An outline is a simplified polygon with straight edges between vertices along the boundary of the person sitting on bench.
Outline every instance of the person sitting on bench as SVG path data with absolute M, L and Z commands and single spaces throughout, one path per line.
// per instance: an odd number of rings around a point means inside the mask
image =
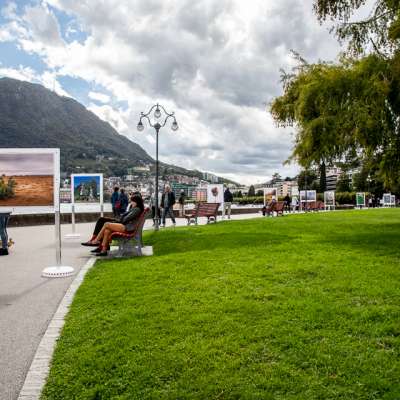
M 122 217 L 128 212 L 129 212 L 132 207 L 132 200 L 135 195 L 136 194 L 134 194 L 130 196 L 130 201 L 128 209 L 128 211 L 121 215 L 117 218 L 104 217 L 100 217 L 96 222 L 94 230 L 91 239 L 90 239 L 86 242 L 81 243 L 81 245 L 86 246 L 98 247 L 99 246 L 99 242 L 97 241 L 97 237 L 106 222 L 113 222 L 120 223 Z
M 130 232 L 135 231 L 138 220 L 144 209 L 143 198 L 140 196 L 135 195 L 131 197 L 131 202 L 129 210 L 125 213 L 117 220 L 110 218 L 100 218 L 96 223 L 92 238 L 87 242 L 81 244 L 85 246 L 96 246 L 97 248 L 91 252 L 100 255 L 107 255 L 107 251 L 109 248 L 109 241 L 110 237 L 113 232 Z
M 277 202 L 275 196 L 273 196 L 271 200 L 267 205 L 262 208 L 262 213 L 264 217 L 266 215 L 269 216 L 273 213 L 275 205 Z

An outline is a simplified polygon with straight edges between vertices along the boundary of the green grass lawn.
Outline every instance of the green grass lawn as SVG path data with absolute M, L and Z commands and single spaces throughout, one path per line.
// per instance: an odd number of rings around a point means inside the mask
M 300 215 L 263 219 L 223 222 L 215 225 L 163 230 L 157 233 L 147 233 L 144 243 L 153 245 L 155 256 L 113 261 L 101 261 L 90 271 L 75 298 L 55 353 L 49 378 L 42 399 L 215 399 L 400 399 L 400 248 L 400 210 L 368 210 Z

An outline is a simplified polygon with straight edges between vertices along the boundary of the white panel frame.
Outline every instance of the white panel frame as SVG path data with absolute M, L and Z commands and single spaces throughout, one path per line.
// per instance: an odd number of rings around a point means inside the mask
M 29 209 L 30 211 L 45 212 L 54 212 L 59 210 L 59 199 L 60 177 L 60 149 L 52 148 L 0 148 L 0 156 L 5 154 L 9 155 L 48 154 L 53 154 L 53 206 L 0 206 L 0 211 L 10 212 L 14 213 L 20 210 Z
M 275 195 L 275 198 L 278 202 L 278 188 L 274 187 L 275 188 L 266 188 L 262 189 L 264 190 L 263 203 L 265 207 L 267 205 L 266 201 L 266 197 L 267 195 L 271 195 L 273 198 Z M 275 192 L 275 194 L 272 193 Z
M 71 203 L 73 207 L 76 204 L 85 204 L 94 205 L 99 204 L 101 209 L 103 209 L 104 200 L 103 195 L 104 197 L 104 194 L 103 173 L 82 173 L 80 174 L 71 174 Z M 74 187 L 75 177 L 99 177 L 100 179 L 100 202 L 91 203 L 89 202 L 75 203 L 74 194 Z
M 390 207 L 392 205 L 392 201 L 390 200 L 392 200 L 391 193 L 384 193 L 382 197 L 382 202 L 384 207 Z M 389 197 L 389 202 L 384 201 Z
M 330 209 L 335 209 L 336 203 L 336 198 L 335 191 L 324 191 L 324 203 L 325 209 L 329 208 Z M 327 194 L 329 193 L 333 193 L 333 204 L 327 204 Z
M 207 202 L 212 203 L 219 203 L 221 204 L 223 210 L 224 202 L 224 185 L 222 184 L 208 184 L 207 187 Z M 219 195 L 216 197 L 212 195 L 211 190 L 211 189 L 215 187 L 217 187 L 219 191 Z
M 366 199 L 365 192 L 356 192 L 356 207 L 366 207 Z M 358 205 L 357 200 L 360 195 L 364 196 L 363 197 L 363 204 L 359 204 Z
M 310 190 L 304 191 L 306 190 L 301 190 L 299 194 L 300 200 L 300 202 L 313 202 L 317 201 L 317 195 L 316 190 Z M 315 197 L 311 199 L 310 200 L 309 193 L 313 193 L 313 197 Z M 307 192 L 307 201 L 306 199 L 305 192 Z

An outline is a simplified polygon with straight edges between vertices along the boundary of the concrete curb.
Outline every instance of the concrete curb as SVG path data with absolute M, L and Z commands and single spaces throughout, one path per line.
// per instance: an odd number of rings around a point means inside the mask
M 18 400 L 39 400 L 40 396 L 47 379 L 54 350 L 64 324 L 64 320 L 77 290 L 81 284 L 88 270 L 95 264 L 96 258 L 91 257 L 88 261 L 82 268 L 71 284 L 59 305 L 58 308 L 49 324 L 36 352 L 22 388 L 19 395 Z

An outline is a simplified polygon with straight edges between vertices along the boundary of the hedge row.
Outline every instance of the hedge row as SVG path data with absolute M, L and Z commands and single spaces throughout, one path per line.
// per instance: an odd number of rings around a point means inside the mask
M 356 204 L 356 192 L 336 192 L 335 197 L 336 203 L 340 205 L 349 204 Z M 252 197 L 244 197 L 240 198 L 238 197 L 234 198 L 234 203 L 241 205 L 259 204 L 263 204 L 263 196 L 256 196 Z M 324 193 L 317 193 L 317 200 L 324 201 Z M 277 201 L 283 201 L 283 197 L 279 196 Z M 369 193 L 366 193 L 366 197 L 367 195 Z

